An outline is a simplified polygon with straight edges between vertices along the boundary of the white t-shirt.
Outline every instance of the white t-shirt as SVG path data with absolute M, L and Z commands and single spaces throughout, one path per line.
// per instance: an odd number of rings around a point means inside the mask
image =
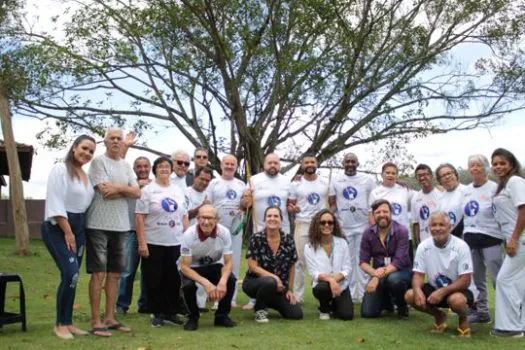
M 414 192 L 413 190 L 402 186 L 396 183 L 391 187 L 387 187 L 381 184 L 381 185 L 372 190 L 369 200 L 369 209 L 371 212 L 371 205 L 377 200 L 383 199 L 389 201 L 392 207 L 392 219 L 403 225 L 410 230 L 409 223 L 409 205 Z
M 443 248 L 440 248 L 435 245 L 432 236 L 426 239 L 418 246 L 415 257 L 413 271 L 423 273 L 427 275 L 429 283 L 436 288 L 440 288 L 452 283 L 457 280 L 460 275 L 473 273 L 473 265 L 469 246 L 463 240 L 452 235 L 451 234 L 449 240 Z
M 318 277 L 320 273 L 324 273 L 333 274 L 342 273 L 345 278 L 339 282 L 340 287 L 344 290 L 349 286 L 349 276 L 351 276 L 352 269 L 350 255 L 348 245 L 345 239 L 333 236 L 333 246 L 331 256 L 329 257 L 324 249 L 320 245 L 316 250 L 309 244 L 306 245 L 304 249 L 304 254 L 309 274 L 312 276 L 312 283 L 314 288 L 319 282 Z
M 462 207 L 464 216 L 464 233 L 480 233 L 500 239 L 504 239 L 499 225 L 495 219 L 493 205 L 493 198 L 496 192 L 498 186 L 495 182 L 488 180 L 486 183 L 476 188 L 472 183 L 468 185 L 464 191 Z
M 333 179 L 330 191 L 330 196 L 335 196 L 337 209 L 336 215 L 346 236 L 350 235 L 361 234 L 368 224 L 368 206 L 370 194 L 376 185 L 373 179 L 369 176 L 358 172 L 355 176 L 349 176 L 345 174 L 341 174 Z
M 183 192 L 185 190 L 187 186 L 186 181 L 186 175 L 182 177 L 177 176 L 174 172 L 170 175 L 170 181 L 171 183 L 180 187 Z
M 205 192 L 207 191 L 200 192 L 196 191 L 192 186 L 187 186 L 184 191 L 185 199 L 185 203 L 187 210 L 191 210 L 198 207 L 203 203 L 206 198 L 207 193 Z M 193 225 L 197 223 L 197 221 L 196 217 L 195 217 L 190 220 L 190 225 Z
M 86 224 L 87 228 L 120 232 L 130 231 L 131 227 L 128 198 L 123 197 L 112 199 L 105 199 L 99 190 L 95 190 L 95 195 L 92 203 L 88 210 Z M 89 175 L 94 186 L 104 183 L 117 183 L 123 185 L 134 186 L 138 187 L 136 175 L 127 161 L 123 159 L 116 160 L 109 158 L 104 154 L 95 158 L 91 163 L 89 171 Z
M 312 181 L 307 180 L 303 177 L 298 181 L 292 181 L 290 189 L 290 199 L 297 200 L 297 205 L 300 209 L 300 211 L 294 215 L 297 222 L 306 223 L 310 223 L 313 216 L 321 210 L 327 208 L 328 198 L 328 184 L 322 179 L 318 177 Z
M 420 240 L 422 241 L 431 236 L 428 227 L 429 219 L 431 214 L 439 210 L 439 200 L 443 194 L 436 187 L 432 191 L 426 194 L 421 190 L 415 193 L 412 199 L 411 206 L 411 216 L 414 223 L 419 223 L 420 233 Z
M 48 177 L 45 207 L 45 220 L 50 222 L 56 224 L 54 217 L 60 216 L 67 218 L 67 212 L 74 213 L 85 213 L 91 202 L 94 196 L 94 192 L 93 185 L 88 177 L 87 187 L 82 180 L 76 177 L 72 178 L 69 175 L 65 163 L 56 163 L 53 167 Z
M 274 177 L 268 176 L 265 172 L 254 175 L 250 180 L 255 209 L 255 214 L 253 218 L 254 224 L 254 232 L 259 232 L 265 227 L 264 220 L 264 212 L 268 206 L 277 206 L 281 209 L 283 217 L 281 228 L 284 233 L 289 234 L 290 232 L 290 226 L 287 209 L 287 200 L 289 196 L 290 188 L 290 180 L 282 174 L 278 174 Z
M 463 209 L 462 204 L 463 200 L 464 192 L 467 186 L 459 184 L 453 191 L 443 191 L 441 196 L 439 200 L 439 210 L 443 211 L 448 214 L 451 224 L 451 229 L 454 229 L 459 223 L 463 217 Z
M 188 214 L 184 204 L 184 195 L 178 186 L 171 184 L 167 187 L 161 186 L 155 182 L 153 182 L 143 188 L 141 194 L 141 198 L 136 201 L 136 213 L 141 214 L 147 214 L 145 218 L 144 229 L 147 243 L 150 244 L 164 246 L 175 246 L 180 245 L 183 233 L 183 217 Z
M 499 224 L 501 228 L 503 236 L 506 240 L 509 240 L 516 225 L 518 214 L 518 207 L 525 204 L 525 179 L 518 176 L 512 176 L 508 181 L 504 189 L 493 198 L 495 219 Z M 525 242 L 525 234 L 521 233 L 520 242 Z
M 240 210 L 241 198 L 247 186 L 239 179 L 235 178 L 227 180 L 220 177 L 212 180 L 207 187 L 207 198 L 218 212 L 219 218 L 219 222 L 227 228 L 231 227 L 232 221 L 234 217 Z
M 215 238 L 208 237 L 205 241 L 201 241 L 198 236 L 197 229 L 197 225 L 190 226 L 184 233 L 181 248 L 181 257 L 191 257 L 192 259 L 191 267 L 197 267 L 215 264 L 223 264 L 224 262 L 223 255 L 233 255 L 231 240 L 231 234 L 227 228 L 217 223 L 217 237 Z

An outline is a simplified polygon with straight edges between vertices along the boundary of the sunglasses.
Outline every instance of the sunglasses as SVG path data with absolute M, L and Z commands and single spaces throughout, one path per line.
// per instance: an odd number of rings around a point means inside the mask
M 196 155 L 195 158 L 198 159 L 206 159 L 209 157 L 205 155 Z
M 177 160 L 175 161 L 177 165 L 181 166 L 184 165 L 185 167 L 189 167 L 190 166 L 190 162 L 183 161 Z
M 332 226 L 334 225 L 334 221 L 328 220 L 330 221 L 321 220 L 320 223 L 321 226 L 323 226 L 327 225 Z

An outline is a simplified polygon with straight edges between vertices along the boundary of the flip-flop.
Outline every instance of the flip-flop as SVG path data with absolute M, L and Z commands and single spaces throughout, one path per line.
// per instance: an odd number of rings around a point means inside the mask
M 471 338 L 471 328 L 462 329 L 458 327 L 457 330 L 459 339 L 460 338 Z
M 448 326 L 445 321 L 444 323 L 438 324 L 434 323 L 432 328 L 430 332 L 436 334 L 442 334 L 447 330 Z
M 130 328 L 126 326 L 122 323 L 117 321 L 118 322 L 110 325 L 106 324 L 107 329 L 112 330 L 117 330 L 124 333 L 128 333 L 132 331 L 131 328 Z
M 113 335 L 109 332 L 108 333 L 108 328 L 104 327 L 94 327 L 89 330 L 89 333 L 95 336 L 104 337 L 109 337 Z

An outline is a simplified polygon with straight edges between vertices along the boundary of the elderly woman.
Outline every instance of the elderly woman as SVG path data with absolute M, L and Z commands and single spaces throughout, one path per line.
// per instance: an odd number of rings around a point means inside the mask
M 458 237 L 462 237 L 463 229 L 463 208 L 462 206 L 463 192 L 467 186 L 459 183 L 458 173 L 455 167 L 447 162 L 443 164 L 439 165 L 435 172 L 438 182 L 445 190 L 439 200 L 439 209 L 447 213 L 450 219 L 452 227 L 452 231 L 451 234 Z
M 64 161 L 54 165 L 48 178 L 45 208 L 45 220 L 42 225 L 41 230 L 42 239 L 61 273 L 61 281 L 57 291 L 56 305 L 57 309 L 55 332 L 56 336 L 62 339 L 71 339 L 75 336 L 87 335 L 87 332 L 79 329 L 73 325 L 72 318 L 73 306 L 86 237 L 85 232 L 85 213 L 93 198 L 94 194 L 93 186 L 82 167 L 92 159 L 96 148 L 95 140 L 91 137 L 86 135 L 81 135 L 74 142 L 68 152 Z
M 468 169 L 473 181 L 465 188 L 462 203 L 464 222 L 463 237 L 471 250 L 474 270 L 473 275 L 473 282 L 479 292 L 475 306 L 469 313 L 469 323 L 491 323 L 488 305 L 488 291 L 486 277 L 486 270 L 489 269 L 494 286 L 502 261 L 501 246 L 503 237 L 499 226 L 495 219 L 492 205 L 492 201 L 498 186 L 495 182 L 489 180 L 487 174 L 489 163 L 485 156 L 479 154 L 468 157 Z
M 348 246 L 341 232 L 339 224 L 333 213 L 326 209 L 324 209 L 315 214 L 310 225 L 308 237 L 309 242 L 305 247 L 304 255 L 309 274 L 313 277 L 313 294 L 319 301 L 320 305 L 319 309 L 320 313 L 319 318 L 322 320 L 329 320 L 331 311 L 334 316 L 343 320 L 352 320 L 353 316 L 353 305 L 349 287 L 349 277 L 351 273 L 350 256 Z
M 259 323 L 269 323 L 268 315 L 266 308 L 276 309 L 285 319 L 301 319 L 303 315 L 301 307 L 296 301 L 293 290 L 295 270 L 295 264 L 298 259 L 293 236 L 284 234 L 281 228 L 283 217 L 279 207 L 269 206 L 264 213 L 265 228 L 261 231 L 252 235 L 246 257 L 248 261 L 248 271 L 243 283 L 243 290 L 250 297 L 255 299 L 254 312 L 255 321 Z
M 148 299 L 147 303 L 154 316 L 151 321 L 151 327 L 160 327 L 166 323 L 179 325 L 183 323 L 176 315 L 179 304 L 180 278 L 177 267 L 177 261 L 180 256 L 180 248 L 183 232 L 189 226 L 187 210 L 184 204 L 184 194 L 180 187 L 170 182 L 170 175 L 172 171 L 172 161 L 166 157 L 160 157 L 153 162 L 152 171 L 155 176 L 155 180 L 142 189 L 141 197 L 136 204 L 136 228 L 139 253 L 142 257 L 142 268 L 148 293 Z
M 523 337 L 525 328 L 525 236 L 523 232 L 525 228 L 525 180 L 522 176 L 520 163 L 512 153 L 506 149 L 498 148 L 493 153 L 491 159 L 493 172 L 498 178 L 498 187 L 493 202 L 495 217 L 501 228 L 506 241 L 506 255 L 496 280 L 495 317 L 495 322 L 492 335 L 500 337 Z

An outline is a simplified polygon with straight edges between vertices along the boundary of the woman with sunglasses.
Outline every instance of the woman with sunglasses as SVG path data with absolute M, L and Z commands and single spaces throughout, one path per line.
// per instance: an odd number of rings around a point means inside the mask
M 338 222 L 334 215 L 327 209 L 323 209 L 313 216 L 311 223 L 308 236 L 309 242 L 305 247 L 304 253 L 307 267 L 310 274 L 313 280 L 313 295 L 318 299 L 320 304 L 319 311 L 320 311 L 319 318 L 322 320 L 329 320 L 332 312 L 336 318 L 344 320 L 353 320 L 353 304 L 349 287 L 349 277 L 351 273 L 350 256 L 348 246 L 343 236 Z
M 495 316 L 495 322 L 492 336 L 518 338 L 524 336 L 525 324 L 525 236 L 523 232 L 525 228 L 525 180 L 522 176 L 520 163 L 510 151 L 498 147 L 491 156 L 492 169 L 498 180 L 498 187 L 493 198 L 493 204 L 495 217 L 501 228 L 503 235 L 506 239 L 506 255 L 496 280 Z

